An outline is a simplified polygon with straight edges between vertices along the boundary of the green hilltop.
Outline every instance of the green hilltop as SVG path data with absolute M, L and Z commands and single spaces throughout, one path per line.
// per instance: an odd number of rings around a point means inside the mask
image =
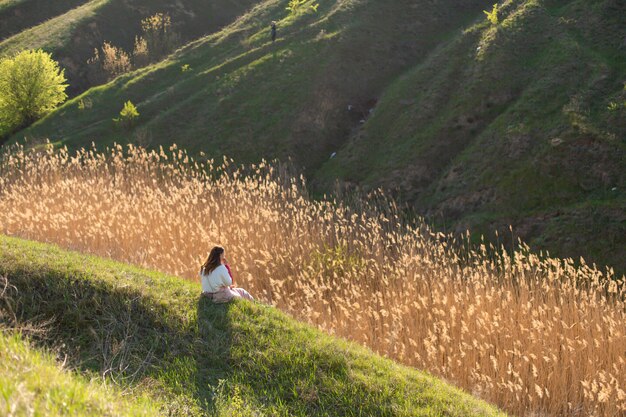
M 492 9 L 493 1 L 466 0 L 408 1 L 343 0 L 321 1 L 316 12 L 307 9 L 294 15 L 285 10 L 288 0 L 259 1 L 224 28 L 188 43 L 163 61 L 119 77 L 108 84 L 93 87 L 11 139 L 50 140 L 75 148 L 88 145 L 133 142 L 152 147 L 175 143 L 195 154 L 203 152 L 209 157 L 229 156 L 242 163 L 275 158 L 290 159 L 306 173 L 313 190 L 320 193 L 335 189 L 337 179 L 349 190 L 383 187 L 443 229 L 461 231 L 467 228 L 489 235 L 497 229 L 504 244 L 520 236 L 537 249 L 545 249 L 560 257 L 584 257 L 589 261 L 626 268 L 626 44 L 626 5 L 618 0 L 508 0 L 500 3 L 497 25 L 488 21 L 482 10 Z M 130 129 L 122 129 L 113 122 L 128 99 L 137 106 L 140 116 Z M 278 40 L 270 41 L 269 22 L 278 21 Z M 0 54 L 7 47 L 19 34 L 0 45 Z
M 142 416 L 429 416 L 505 416 L 495 408 L 422 372 L 396 364 L 352 343 L 332 337 L 299 322 L 269 306 L 244 301 L 218 305 L 199 297 L 199 285 L 185 280 L 90 256 L 64 251 L 55 246 L 0 236 L 0 275 L 3 292 L 0 315 L 0 410 L 15 416 L 38 415 L 106 416 L 119 415 Z

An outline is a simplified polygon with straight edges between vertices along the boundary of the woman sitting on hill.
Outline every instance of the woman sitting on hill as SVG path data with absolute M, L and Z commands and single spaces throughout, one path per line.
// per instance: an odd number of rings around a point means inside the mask
M 224 248 L 216 246 L 211 251 L 206 261 L 202 266 L 200 272 L 202 291 L 202 295 L 211 299 L 216 303 L 224 303 L 236 298 L 242 298 L 253 301 L 253 297 L 245 290 L 241 288 L 236 288 L 233 282 L 231 272 L 226 260 Z

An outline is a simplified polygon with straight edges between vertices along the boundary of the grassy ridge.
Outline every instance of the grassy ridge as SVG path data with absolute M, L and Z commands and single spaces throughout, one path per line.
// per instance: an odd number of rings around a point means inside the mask
M 475 25 L 442 46 L 422 64 L 400 78 L 387 89 L 373 115 L 348 145 L 323 167 L 318 177 L 328 182 L 338 178 L 366 186 L 391 188 L 421 211 L 458 228 L 469 227 L 483 233 L 498 229 L 508 235 L 508 224 L 514 224 L 517 234 L 530 242 L 535 248 L 548 249 L 562 257 L 579 257 L 625 268 L 626 248 L 626 118 L 624 79 L 626 73 L 626 58 L 621 45 L 626 26 L 624 6 L 614 1 L 538 1 L 518 0 L 504 2 L 497 27 L 486 21 Z M 620 103 L 617 109 L 609 109 L 610 103 Z
M 24 49 L 37 49 L 54 50 L 70 43 L 72 34 L 77 28 L 96 16 L 102 6 L 108 3 L 110 0 L 92 0 L 58 15 L 50 15 L 49 19 L 37 26 L 26 28 L 18 33 L 3 40 L 0 44 L 0 54 L 3 56 L 10 56 Z M 23 5 L 30 10 L 32 6 L 37 11 L 38 9 L 30 2 Z M 13 21 L 19 21 L 22 19 L 16 19 Z
M 144 408 L 139 398 L 138 413 L 158 407 L 161 414 L 180 415 L 250 415 L 353 416 L 500 415 L 495 409 L 427 375 L 395 364 L 351 343 L 332 338 L 301 324 L 272 308 L 244 302 L 218 306 L 198 299 L 197 284 L 106 260 L 64 251 L 53 246 L 0 236 L 0 275 L 8 278 L 9 290 L 0 311 L 3 324 L 14 325 L 14 316 L 22 323 L 48 322 L 44 336 L 32 335 L 36 346 L 54 346 L 62 354 L 67 354 L 70 365 L 87 376 L 105 374 L 109 381 L 153 401 Z M 12 353 L 25 351 L 18 338 L 2 336 L 0 347 Z M 11 388 L 20 368 L 3 361 L 0 366 L 10 370 L 6 377 Z M 62 398 L 70 383 L 59 383 L 57 398 Z M 48 392 L 44 389 L 33 393 L 40 405 Z M 41 356 L 27 354 L 25 359 L 36 363 Z M 9 395 L 5 399 L 9 405 L 18 400 Z M 56 376 L 46 359 L 45 369 Z M 91 409 L 98 416 L 98 406 Z

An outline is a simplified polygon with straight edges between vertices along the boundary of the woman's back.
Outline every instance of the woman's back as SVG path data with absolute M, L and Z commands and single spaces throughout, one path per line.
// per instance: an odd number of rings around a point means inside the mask
M 201 280 L 202 292 L 214 293 L 217 292 L 223 288 L 232 285 L 232 280 L 228 272 L 227 268 L 223 265 L 219 265 L 212 271 L 208 274 L 205 274 L 203 270 L 200 273 Z

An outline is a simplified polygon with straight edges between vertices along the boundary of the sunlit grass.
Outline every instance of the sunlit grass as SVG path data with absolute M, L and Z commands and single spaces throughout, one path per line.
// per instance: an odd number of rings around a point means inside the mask
M 124 397 L 118 388 L 108 387 L 97 379 L 89 380 L 59 366 L 53 355 L 40 352 L 32 348 L 19 334 L 0 331 L 0 414 L 7 416 L 99 416 L 153 416 L 158 414 L 158 405 L 141 396 Z
M 93 0 L 53 18 L 39 25 L 21 32 L 0 42 L 0 50 L 4 56 L 9 56 L 24 49 L 48 48 L 62 44 L 71 36 L 72 32 L 70 29 L 93 16 L 101 7 L 107 4 L 110 0 Z

